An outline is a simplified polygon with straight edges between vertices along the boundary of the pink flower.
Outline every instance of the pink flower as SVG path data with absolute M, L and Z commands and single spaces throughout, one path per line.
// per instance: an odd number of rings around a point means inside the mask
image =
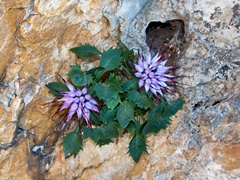
M 71 122 L 70 121 L 75 114 L 77 114 L 79 125 L 80 125 L 82 117 L 84 118 L 86 122 L 88 127 L 91 127 L 90 112 L 95 112 L 99 113 L 99 111 L 97 107 L 98 103 L 93 99 L 91 95 L 87 94 L 88 89 L 85 87 L 82 89 L 75 89 L 75 87 L 69 83 L 67 82 L 60 76 L 69 89 L 69 91 L 63 92 L 58 92 L 64 96 L 60 99 L 59 99 L 54 102 L 63 102 L 63 103 L 58 109 L 55 115 L 59 113 L 61 111 L 65 109 L 68 109 L 68 113 L 66 115 L 63 120 L 64 122 L 62 129 L 64 129 L 66 125 L 67 125 Z
M 163 92 L 167 91 L 170 92 L 176 92 L 173 87 L 171 87 L 167 84 L 170 82 L 176 82 L 173 80 L 179 76 L 170 75 L 169 73 L 176 67 L 172 66 L 168 66 L 170 67 L 165 66 L 167 62 L 170 59 L 162 60 L 163 54 L 164 53 L 160 53 L 160 51 L 152 58 L 151 54 L 151 50 L 150 50 L 145 60 L 140 54 L 138 57 L 138 62 L 136 65 L 134 62 L 134 65 L 136 70 L 137 71 L 133 74 L 140 79 L 139 80 L 138 84 L 139 88 L 143 87 L 143 85 L 147 94 L 149 90 L 157 97 L 158 95 L 156 94 L 160 94 L 163 98 Z

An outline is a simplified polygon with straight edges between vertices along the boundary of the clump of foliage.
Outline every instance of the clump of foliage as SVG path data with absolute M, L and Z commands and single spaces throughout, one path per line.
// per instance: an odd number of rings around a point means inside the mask
M 53 103 L 61 103 L 55 115 L 59 115 L 59 111 L 67 111 L 66 115 L 62 118 L 62 128 L 64 132 L 74 118 L 79 121 L 74 131 L 66 134 L 62 143 L 66 159 L 72 155 L 76 156 L 79 151 L 83 149 L 83 140 L 89 138 L 101 147 L 112 142 L 119 137 L 120 132 L 129 132 L 132 136 L 129 146 L 128 152 L 135 162 L 138 162 L 142 154 L 147 151 L 147 147 L 146 138 L 147 134 L 158 133 L 161 129 L 165 129 L 170 124 L 171 118 L 178 110 L 182 108 L 184 102 L 181 98 L 171 102 L 166 100 L 165 93 L 169 92 L 173 93 L 177 91 L 172 87 L 176 81 L 174 80 L 180 76 L 173 75 L 175 67 L 171 66 L 167 67 L 166 63 L 170 58 L 164 59 L 164 51 L 160 51 L 152 58 L 151 48 L 146 58 L 139 54 L 135 55 L 133 50 L 129 50 L 125 45 L 119 42 L 119 48 L 109 48 L 108 50 L 101 52 L 94 46 L 87 44 L 72 48 L 71 51 L 81 58 L 89 59 L 95 57 L 100 57 L 100 61 L 99 66 L 84 72 L 78 64 L 71 66 L 71 70 L 67 73 L 72 83 L 67 82 L 61 77 L 63 82 L 52 82 L 46 85 L 57 98 Z

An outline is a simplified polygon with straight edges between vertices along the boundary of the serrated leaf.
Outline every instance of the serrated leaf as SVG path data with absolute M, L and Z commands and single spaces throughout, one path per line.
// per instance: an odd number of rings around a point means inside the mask
M 165 117 L 169 117 L 175 114 L 176 114 L 177 111 L 181 109 L 182 109 L 182 107 L 185 101 L 184 100 L 180 98 L 180 99 L 175 100 L 177 101 L 170 102 L 168 106 L 167 105 L 167 110 L 165 112 L 163 116 Z
M 130 102 L 126 100 L 126 101 L 123 102 L 118 108 L 117 115 L 116 119 L 117 119 L 119 123 L 122 128 L 126 128 L 130 121 L 133 120 L 134 120 L 134 110 Z
M 100 125 L 101 123 L 101 122 L 98 115 L 92 112 L 90 114 L 90 118 L 92 122 L 94 122 L 95 125 Z
M 77 65 L 71 66 L 70 65 L 71 69 L 68 73 L 67 75 L 71 77 L 72 76 L 78 73 L 83 74 L 83 73 L 79 64 L 75 64 Z
M 121 101 L 120 96 L 117 96 L 117 98 L 109 100 L 110 101 L 105 101 L 105 103 L 109 109 L 113 110 Z
M 67 134 L 64 138 L 63 142 L 61 144 L 63 145 L 63 149 L 65 156 L 65 158 L 67 158 L 71 156 L 72 155 L 74 155 L 74 158 L 78 153 L 79 151 L 83 149 L 82 139 L 83 141 L 81 134 L 80 134 L 78 126 L 77 126 L 74 131 L 73 131 L 69 133 L 67 133 Z
M 102 139 L 104 140 L 100 140 L 96 143 L 101 147 L 102 146 L 110 143 L 113 142 L 111 139 Z
M 165 112 L 166 107 L 166 103 L 167 102 L 163 101 L 161 103 L 153 108 L 152 109 L 149 113 L 148 115 L 148 119 L 153 121 L 162 117 L 163 117 L 163 113 Z
M 88 70 L 86 73 L 87 74 L 93 75 L 94 74 L 98 71 L 104 70 L 104 68 L 97 66 L 99 67 L 95 67 L 93 68 Z
M 70 75 L 72 83 L 76 86 L 85 86 L 91 83 L 92 81 L 91 75 L 87 75 L 82 72 L 80 65 L 74 65 L 76 66 L 71 66 L 70 65 L 71 69 L 68 74 L 69 77 Z
M 117 111 L 117 109 L 114 109 L 112 110 L 106 107 L 104 107 L 100 112 L 101 121 L 106 125 L 113 121 L 115 119 Z
M 101 125 L 100 127 L 94 128 L 87 128 L 83 129 L 84 135 L 85 138 L 89 138 L 88 137 L 94 141 L 96 143 L 100 143 L 99 145 L 104 145 L 101 143 L 105 142 L 111 142 L 111 138 L 117 138 L 119 134 L 119 132 L 118 127 L 119 129 L 118 123 L 114 122 L 111 122 L 107 125 Z
M 128 99 L 133 102 L 140 108 L 145 109 L 145 110 L 149 108 L 153 108 L 154 106 L 154 102 L 148 98 L 147 97 L 145 94 L 140 94 L 137 90 L 133 90 L 129 92 L 128 93 Z
M 122 91 L 120 87 L 116 84 L 110 82 L 107 82 L 103 83 L 98 83 L 95 85 L 93 90 L 95 91 L 99 99 L 101 99 L 105 101 L 110 101 L 112 99 L 116 99 L 118 95 L 118 93 L 121 93 Z
M 50 83 L 49 83 L 45 86 L 48 88 L 49 88 L 51 93 L 56 96 L 60 97 L 63 95 L 58 92 L 64 92 L 69 91 L 68 87 L 64 84 L 60 82 L 52 82 Z
M 95 77 L 97 82 L 105 72 L 104 68 L 100 67 L 96 67 L 92 69 L 91 69 L 86 72 L 86 75 L 90 75 Z
M 112 48 L 108 49 L 109 50 L 103 52 L 100 60 L 100 65 L 98 65 L 102 67 L 107 71 L 108 71 L 112 70 L 116 68 L 120 65 L 120 61 L 122 60 L 121 54 L 121 50 L 119 49 L 115 49 Z
M 170 117 L 165 117 L 167 118 L 161 118 L 154 121 L 147 121 L 145 126 L 143 128 L 142 133 L 146 135 L 151 133 L 155 133 L 155 134 L 159 132 L 161 129 L 165 130 L 167 126 L 168 125 L 169 125 L 171 120 Z
M 136 130 L 136 128 L 133 122 L 130 122 L 126 128 L 125 129 L 129 131 L 130 134 L 133 134 Z
M 96 47 L 89 44 L 84 44 L 86 45 L 82 45 L 78 47 L 71 48 L 70 51 L 71 51 L 77 55 L 78 56 L 88 59 L 95 55 L 100 55 L 101 53 Z
M 138 125 L 137 126 L 135 122 L 137 121 L 130 121 L 130 122 L 126 128 L 124 128 L 130 132 L 130 134 L 131 134 L 137 131 Z
M 144 135 L 151 133 L 157 133 L 162 129 L 166 129 L 167 125 L 169 125 L 171 121 L 170 117 L 176 113 L 177 111 L 181 109 L 184 102 L 184 100 L 183 99 L 179 99 L 177 100 L 169 103 L 169 105 L 164 102 L 166 101 L 162 101 L 162 103 L 152 109 L 153 110 L 149 113 L 148 118 L 147 124 L 145 125 L 142 131 Z
M 123 91 L 127 91 L 133 89 L 137 89 L 138 85 L 138 79 L 136 78 L 129 80 L 125 82 L 122 86 Z
M 146 137 L 143 135 L 139 134 L 135 134 L 131 141 L 129 145 L 129 151 L 127 151 L 131 154 L 130 155 L 136 163 L 138 162 L 143 152 L 147 152 L 146 145 L 147 147 L 146 142 Z

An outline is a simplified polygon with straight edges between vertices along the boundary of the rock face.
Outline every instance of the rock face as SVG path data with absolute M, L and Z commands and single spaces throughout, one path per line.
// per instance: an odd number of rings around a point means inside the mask
M 123 0 L 91 1 L 61 0 L 57 1 L 51 0 L 42 1 L 26 0 L 0 0 L 0 54 L 1 58 L 0 69 L 0 174 L 2 179 L 162 179 L 240 179 L 240 78 L 239 74 L 240 58 L 240 5 L 238 1 L 214 0 L 191 1 L 175 0 Z M 177 73 L 184 75 L 181 81 L 181 90 L 186 101 L 183 109 L 173 119 L 173 123 L 164 131 L 148 137 L 148 154 L 143 155 L 137 165 L 126 152 L 131 135 L 125 133 L 117 143 L 113 143 L 100 148 L 89 140 L 85 142 L 83 151 L 74 158 L 65 159 L 61 145 L 62 137 L 57 130 L 59 121 L 50 120 L 57 107 L 46 104 L 54 98 L 44 85 L 57 79 L 57 73 L 65 77 L 70 65 L 80 63 L 84 70 L 97 65 L 97 61 L 87 62 L 77 58 L 68 50 L 80 44 L 89 43 L 103 49 L 116 45 L 117 40 L 120 39 L 131 48 L 147 50 L 147 40 L 146 29 L 151 22 L 167 22 L 174 28 L 174 32 L 166 42 L 174 46 L 176 53 L 176 63 L 181 66 Z M 185 34 L 179 40 L 178 26 L 173 22 L 182 21 Z M 155 27 L 156 40 L 163 37 L 163 29 L 157 33 L 159 27 Z

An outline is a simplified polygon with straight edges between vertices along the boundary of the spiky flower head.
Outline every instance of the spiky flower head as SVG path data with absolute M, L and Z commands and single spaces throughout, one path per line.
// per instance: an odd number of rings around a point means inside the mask
M 149 90 L 157 97 L 159 93 L 163 98 L 163 92 L 176 92 L 175 89 L 168 84 L 169 82 L 171 83 L 175 82 L 174 79 L 178 77 L 171 74 L 170 74 L 175 67 L 173 66 L 166 66 L 166 64 L 169 59 L 170 58 L 163 60 L 163 56 L 164 52 L 160 52 L 161 48 L 156 55 L 152 58 L 151 51 L 151 49 L 150 49 L 146 58 L 144 60 L 144 56 L 138 55 L 138 63 L 136 64 L 134 63 L 135 68 L 137 72 L 134 73 L 135 76 L 139 78 L 138 86 L 140 88 L 144 86 L 147 95 Z
M 65 109 L 68 109 L 68 113 L 66 115 L 63 120 L 64 122 L 62 129 L 64 129 L 66 125 L 68 125 L 74 114 L 77 114 L 79 125 L 80 125 L 82 117 L 84 118 L 88 126 L 90 127 L 91 125 L 90 113 L 91 111 L 99 113 L 99 111 L 97 107 L 98 103 L 92 98 L 92 96 L 87 93 L 88 90 L 86 86 L 82 89 L 75 89 L 75 87 L 71 84 L 67 82 L 60 76 L 66 85 L 68 87 L 69 91 L 63 92 L 58 92 L 64 96 L 60 99 L 56 100 L 56 102 L 63 102 L 61 106 L 60 105 L 55 115 L 59 113 L 61 111 Z

